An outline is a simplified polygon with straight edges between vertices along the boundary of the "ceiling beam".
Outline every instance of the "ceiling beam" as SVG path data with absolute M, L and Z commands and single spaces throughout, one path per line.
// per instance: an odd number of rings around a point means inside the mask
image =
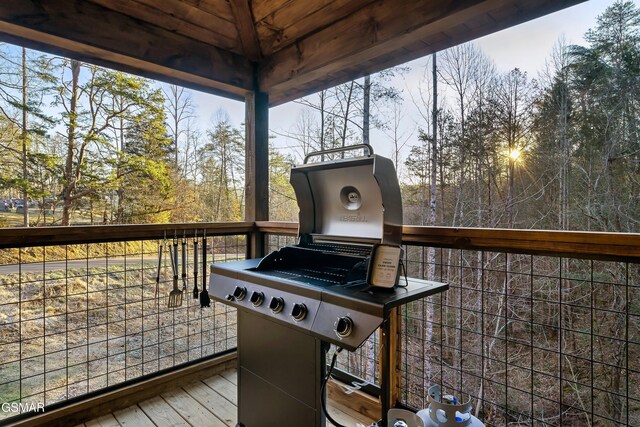
M 229 0 L 230 4 L 235 20 L 241 43 L 246 57 L 253 61 L 259 61 L 262 57 L 260 46 L 250 6 L 248 0 Z
M 242 99 L 253 87 L 253 71 L 251 62 L 245 58 L 213 46 L 160 28 L 113 11 L 93 3 L 80 0 L 3 0 L 0 4 L 0 40 L 57 54 L 205 91 L 236 99 Z
M 269 92 L 271 105 L 277 105 L 359 77 L 385 69 L 451 46 L 518 24 L 581 2 L 586 0 L 418 0 L 404 3 L 401 9 L 395 0 L 377 0 L 345 18 L 308 36 L 268 57 L 259 67 L 259 83 L 262 90 Z M 479 25 L 478 17 L 488 17 Z M 439 38 L 439 42 L 430 42 Z

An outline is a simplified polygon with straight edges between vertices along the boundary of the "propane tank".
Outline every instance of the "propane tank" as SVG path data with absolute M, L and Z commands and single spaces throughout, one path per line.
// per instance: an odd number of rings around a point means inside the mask
M 471 414 L 472 406 L 470 401 L 460 404 L 455 396 L 449 395 L 440 396 L 440 387 L 436 385 L 428 389 L 428 398 L 429 406 L 425 409 L 421 410 L 417 414 L 423 421 L 425 427 L 484 427 L 484 424 L 477 418 Z

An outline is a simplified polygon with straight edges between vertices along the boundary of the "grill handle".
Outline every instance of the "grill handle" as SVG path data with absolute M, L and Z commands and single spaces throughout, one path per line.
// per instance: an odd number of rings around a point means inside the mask
M 313 152 L 306 155 L 304 160 L 304 164 L 306 164 L 309 158 L 312 157 L 335 153 L 339 152 L 350 151 L 360 149 L 364 149 L 368 151 L 367 157 L 373 156 L 374 152 L 372 146 L 362 143 L 364 144 L 359 144 L 341 147 L 334 148 L 320 151 Z

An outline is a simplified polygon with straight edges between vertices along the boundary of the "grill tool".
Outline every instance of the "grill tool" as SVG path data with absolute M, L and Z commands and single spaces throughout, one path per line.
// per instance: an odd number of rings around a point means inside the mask
M 193 268 L 194 283 L 193 294 L 193 299 L 198 299 L 199 292 L 197 282 L 198 284 L 198 265 L 199 253 L 198 249 L 199 249 L 198 241 L 196 235 L 194 242 L 193 259 L 194 257 L 193 263 L 194 267 Z
M 187 288 L 187 259 L 186 240 L 183 239 L 181 243 L 182 262 L 182 272 L 183 292 L 186 292 Z
M 173 249 L 169 245 L 171 263 L 172 267 L 173 277 L 173 288 L 169 295 L 168 308 L 176 308 L 181 306 L 183 301 L 183 292 L 179 289 L 178 284 L 178 248 L 177 242 L 174 242 Z
M 202 290 L 200 293 L 200 302 L 201 308 L 210 307 L 210 297 L 206 288 L 207 274 L 207 244 L 206 235 L 205 233 L 202 244 L 203 248 L 203 273 Z
M 155 283 L 156 281 L 156 286 L 155 295 L 156 299 L 159 295 L 159 286 L 161 273 L 162 263 L 162 259 L 164 242 L 163 242 L 159 244 L 158 256 L 157 273 Z

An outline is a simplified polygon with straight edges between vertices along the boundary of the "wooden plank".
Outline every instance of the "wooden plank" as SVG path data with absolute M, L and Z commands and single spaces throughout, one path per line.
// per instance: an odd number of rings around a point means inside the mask
M 119 225 L 85 226 L 53 227 L 5 228 L 0 228 L 0 248 L 39 246 L 106 242 L 115 241 L 124 241 L 163 238 L 168 229 L 183 237 L 193 237 L 196 231 L 200 237 L 205 230 L 208 235 L 226 235 L 247 234 L 254 230 L 253 222 L 236 222 L 234 223 L 206 223 Z
M 237 408 L 234 406 L 226 399 L 202 382 L 198 382 L 183 386 L 183 390 L 185 391 L 202 405 L 207 408 L 218 418 L 225 424 L 230 427 L 235 427 L 237 420 Z
M 234 23 L 199 8 L 195 8 L 179 1 L 153 0 L 134 0 L 136 3 L 150 6 L 165 13 L 168 16 L 179 18 L 185 21 L 202 28 L 208 28 L 229 39 L 237 39 L 238 35 L 238 31 Z
M 233 22 L 234 17 L 228 2 L 224 1 L 216 0 L 180 0 L 184 3 L 192 6 L 202 10 L 206 12 L 217 16 L 230 22 Z
M 333 406 L 343 411 L 352 411 L 362 415 L 364 419 L 379 420 L 381 417 L 381 406 L 379 400 L 367 394 L 357 390 L 347 394 L 344 392 L 342 384 L 332 379 L 327 383 L 327 399 L 331 402 Z
M 403 230 L 403 243 L 417 245 L 461 249 L 471 249 L 525 254 L 562 256 L 578 258 L 638 261 L 640 257 L 640 233 L 618 233 L 574 231 L 500 229 L 437 227 L 404 225 Z M 296 223 L 287 222 L 257 221 L 256 225 L 260 232 L 290 235 L 294 235 L 297 230 Z
M 237 406 L 238 402 L 237 401 L 238 388 L 236 384 L 233 383 L 224 377 L 220 375 L 216 375 L 216 376 L 202 380 L 203 382 L 232 403 L 233 405 Z
M 336 421 L 342 425 L 347 426 L 355 426 L 361 424 L 368 427 L 374 421 L 343 407 L 341 408 L 336 407 L 332 402 L 329 401 L 328 410 L 332 418 Z M 327 426 L 335 426 L 331 422 L 327 421 Z
M 236 353 L 232 353 L 173 371 L 168 372 L 140 382 L 111 391 L 102 393 L 94 397 L 87 398 L 77 402 L 69 404 L 61 408 L 47 411 L 9 425 L 12 427 L 32 427 L 45 425 L 49 427 L 64 427 L 85 422 L 119 409 L 126 408 L 139 402 L 177 388 L 186 382 L 197 381 L 228 369 L 236 365 Z
M 196 426 L 225 427 L 226 425 L 220 420 L 213 415 L 209 409 L 205 407 L 193 398 L 184 390 L 178 389 L 162 394 L 163 399 L 191 425 Z
M 251 3 L 253 15 L 256 22 L 260 21 L 265 18 L 269 14 L 275 13 L 282 8 L 295 2 L 295 0 L 253 0 Z M 310 3 L 308 0 L 303 3 Z
M 256 221 L 256 225 L 259 231 L 265 233 L 279 234 L 286 235 L 290 235 L 295 236 L 298 232 L 298 222 L 285 222 L 263 221 Z
M 345 17 L 375 0 L 321 0 L 312 2 L 293 2 L 269 14 L 255 25 L 264 55 L 268 56 L 281 49 L 293 43 L 312 32 L 325 27 Z
M 155 397 L 141 402 L 138 405 L 153 422 L 157 427 L 189 427 L 190 425 L 187 421 L 160 396 Z
M 281 95 L 286 91 L 294 91 L 299 97 L 342 82 L 326 80 L 325 76 L 339 70 L 349 70 L 348 79 L 354 79 L 432 52 L 431 47 L 413 51 L 410 56 L 404 55 L 390 62 L 374 61 L 375 66 L 362 66 L 367 62 L 421 40 L 428 40 L 433 35 L 475 18 L 479 14 L 489 13 L 516 3 L 516 0 L 467 0 L 443 2 L 420 0 L 409 2 L 400 7 L 392 0 L 377 0 L 349 16 L 303 38 L 271 55 L 260 67 L 260 87 L 270 93 L 271 105 L 277 105 L 285 101 Z M 461 34 L 452 34 L 447 46 L 437 46 L 442 48 L 457 44 L 584 1 L 580 0 L 519 0 L 517 11 L 507 19 L 498 21 L 488 21 L 487 25 Z
M 234 16 L 237 29 L 244 53 L 247 58 L 253 61 L 257 61 L 261 59 L 262 55 L 251 10 L 249 4 L 246 0 L 229 0 L 230 5 Z
M 482 250 L 527 254 L 561 256 L 576 258 L 622 260 L 632 261 L 640 259 L 640 233 L 617 233 L 529 230 L 497 229 L 403 226 L 403 242 L 410 244 L 448 248 Z
M 122 427 L 155 427 L 155 425 L 147 416 L 142 409 L 137 406 L 138 405 L 134 405 L 127 408 L 116 411 L 113 414 L 114 416 Z
M 227 379 L 229 381 L 237 386 L 238 383 L 237 378 L 237 369 L 229 369 L 231 370 L 226 370 L 220 373 L 220 375 Z
M 242 96 L 253 87 L 253 68 L 249 61 L 240 56 L 224 50 L 115 12 L 94 3 L 78 0 L 39 1 L 35 0 L 5 0 L 0 5 L 0 40 L 14 41 L 18 39 L 56 53 L 62 52 L 77 59 L 102 64 L 106 64 L 125 71 L 139 70 L 148 74 L 184 82 L 188 86 L 192 83 L 231 97 Z
M 120 425 L 114 416 L 110 412 L 98 418 L 89 421 L 85 423 L 86 427 L 120 427 Z
M 179 2 L 161 2 L 159 8 L 154 0 L 89 0 L 92 2 L 115 11 L 152 24 L 173 32 L 237 53 L 242 53 L 237 37 L 237 32 L 233 24 L 220 18 Z M 199 14 L 189 13 L 189 11 L 197 12 Z M 187 7 L 187 11 L 181 10 Z M 204 18 L 198 15 L 205 15 Z M 178 9 L 176 13 L 173 9 Z

